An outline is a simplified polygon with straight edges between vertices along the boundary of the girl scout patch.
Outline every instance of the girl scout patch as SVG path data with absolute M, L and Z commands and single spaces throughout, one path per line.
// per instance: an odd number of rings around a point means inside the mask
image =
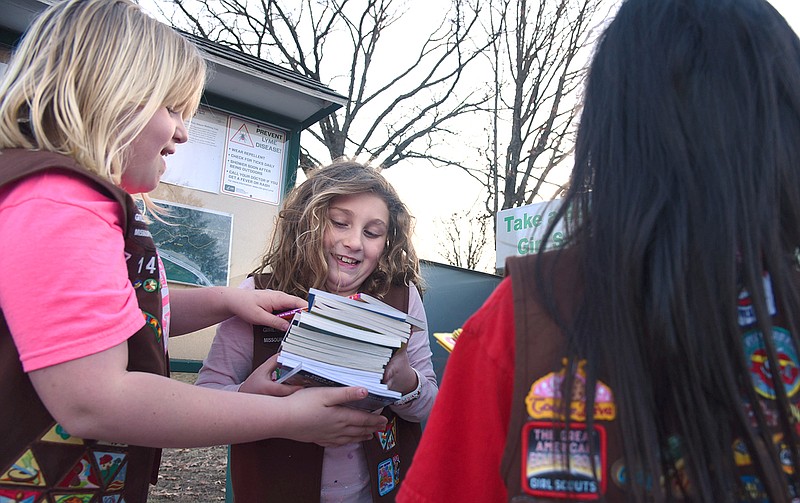
M 532 384 L 529 392 L 525 399 L 526 408 L 529 416 L 534 419 L 556 419 L 563 420 L 562 413 L 561 390 L 564 379 L 565 369 L 558 372 L 552 372 L 537 380 Z M 578 363 L 574 379 L 571 402 L 569 408 L 570 418 L 575 421 L 585 421 L 587 416 L 586 412 L 585 393 L 586 374 L 584 368 L 587 361 L 583 360 Z M 614 420 L 616 416 L 615 406 L 611 389 L 605 384 L 598 380 L 595 389 L 594 419 L 609 421 Z
M 762 333 L 757 330 L 745 333 L 744 338 L 744 345 L 745 355 L 750 363 L 750 372 L 756 392 L 767 399 L 776 399 L 776 392 L 773 385 L 772 374 L 767 355 Z M 778 378 L 784 384 L 786 393 L 789 398 L 793 397 L 800 389 L 800 364 L 797 353 L 793 345 L 791 336 L 787 330 L 779 327 L 773 327 L 773 342 L 778 360 Z
M 606 492 L 606 435 L 604 427 L 596 424 L 592 430 L 587 430 L 584 424 L 572 423 L 568 430 L 563 423 L 543 422 L 529 422 L 523 427 L 522 438 L 522 485 L 525 492 L 534 496 L 549 498 L 565 498 L 577 500 L 594 500 Z
M 737 307 L 738 323 L 742 327 L 754 324 L 757 320 L 755 311 L 750 294 L 747 290 L 743 288 L 738 295 Z M 763 277 L 763 285 L 766 304 L 769 315 L 774 316 L 777 312 L 770 275 L 766 272 Z
M 157 342 L 162 343 L 163 341 L 163 332 L 161 326 L 158 319 L 151 314 L 146 312 L 142 311 L 144 317 L 147 325 L 151 327 L 155 336 Z
M 395 447 L 396 443 L 396 419 L 394 416 L 391 421 L 388 422 L 384 431 L 378 432 L 378 437 L 381 445 L 384 450 L 389 450 Z
M 392 458 L 382 461 L 378 466 L 378 491 L 380 496 L 383 496 L 393 490 L 399 484 L 399 473 Z M 397 460 L 399 464 L 399 458 Z

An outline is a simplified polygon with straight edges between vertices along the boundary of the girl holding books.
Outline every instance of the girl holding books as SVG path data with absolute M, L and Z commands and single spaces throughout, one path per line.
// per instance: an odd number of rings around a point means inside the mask
M 278 219 L 272 243 L 255 273 L 240 286 L 247 290 L 269 288 L 306 298 L 311 287 L 344 296 L 361 292 L 374 296 L 420 320 L 426 318 L 418 287 L 420 280 L 418 260 L 410 239 L 413 219 L 391 185 L 374 169 L 352 161 L 339 161 L 314 172 L 288 196 Z M 402 477 L 408 469 L 420 435 L 420 422 L 427 418 L 438 391 L 426 330 L 412 332 L 407 346 L 396 352 L 385 368 L 384 383 L 404 396 L 379 412 L 388 418 L 387 429 L 368 441 L 324 448 L 314 444 L 285 440 L 269 440 L 231 446 L 231 477 L 236 501 L 353 502 L 393 501 Z M 299 388 L 274 382 L 272 377 L 283 333 L 236 317 L 222 323 L 198 378 L 197 385 L 254 393 L 288 396 Z

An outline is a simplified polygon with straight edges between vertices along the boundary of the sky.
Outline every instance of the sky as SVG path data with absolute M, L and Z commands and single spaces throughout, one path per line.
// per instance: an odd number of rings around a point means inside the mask
M 484 197 L 479 184 L 471 180 L 458 169 L 452 168 L 431 169 L 427 164 L 405 166 L 400 169 L 388 169 L 383 173 L 396 189 L 416 219 L 416 229 L 414 243 L 417 251 L 421 258 L 441 262 L 445 261 L 439 252 L 442 232 L 442 226 L 437 223 L 438 219 L 446 218 L 454 212 L 464 213 L 476 204 L 480 210 Z M 800 0 L 769 0 L 772 5 L 784 16 L 789 24 L 800 34 Z M 494 236 L 490 234 L 487 245 L 490 249 L 485 252 L 481 270 L 493 273 L 494 261 Z M 563 170 L 564 182 L 568 177 L 568 167 Z M 492 231 L 491 225 L 487 231 Z
M 444 230 L 442 221 L 455 213 L 462 215 L 468 213 L 472 209 L 482 212 L 485 199 L 482 186 L 457 168 L 442 168 L 432 169 L 428 163 L 410 163 L 385 170 L 384 174 L 397 191 L 416 219 L 416 228 L 414 243 L 420 258 L 441 262 L 445 262 L 441 252 Z M 768 0 L 787 20 L 796 31 L 800 34 L 800 0 Z M 494 235 L 487 236 L 487 248 L 480 266 L 480 270 L 493 273 L 494 263 Z M 567 180 L 569 173 L 569 166 L 564 166 L 561 170 L 561 184 Z M 158 0 L 139 0 L 146 9 L 149 2 Z M 490 225 L 487 230 L 491 234 L 494 227 Z M 324 83 L 335 88 L 337 83 Z M 464 231 L 468 224 L 464 222 Z

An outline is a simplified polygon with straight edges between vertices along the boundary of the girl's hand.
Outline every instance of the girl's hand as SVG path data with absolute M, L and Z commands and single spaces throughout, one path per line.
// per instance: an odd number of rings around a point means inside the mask
M 272 356 L 251 373 L 251 374 L 241 385 L 238 391 L 249 393 L 276 396 L 289 396 L 303 387 L 276 383 L 273 378 L 273 375 L 278 366 L 277 362 L 278 354 Z
M 302 442 L 313 442 L 325 447 L 337 446 L 371 439 L 376 431 L 385 431 L 387 421 L 385 416 L 342 406 L 347 402 L 361 399 L 367 396 L 367 389 L 354 387 L 309 387 L 301 390 L 284 399 L 287 409 L 287 417 L 292 418 L 291 423 L 293 431 L 288 433 L 285 437 Z
M 308 306 L 304 299 L 273 290 L 252 290 L 239 288 L 215 286 L 211 287 L 183 289 L 171 289 L 170 294 L 172 318 L 170 335 L 182 335 L 202 329 L 228 319 L 236 315 L 248 323 L 267 326 L 282 330 L 288 329 L 289 322 L 273 315 L 272 312 L 281 312 Z
M 383 382 L 387 385 L 389 389 L 400 392 L 405 395 L 415 390 L 418 384 L 418 380 L 417 375 L 411 367 L 408 359 L 407 348 L 403 347 L 395 353 L 386 366 L 385 369 Z
M 271 312 L 278 311 L 286 311 L 308 306 L 308 302 L 302 299 L 276 290 L 247 290 L 235 288 L 227 288 L 224 294 L 225 303 L 231 313 L 254 325 L 265 325 L 281 330 L 287 330 L 290 322 L 274 316 Z

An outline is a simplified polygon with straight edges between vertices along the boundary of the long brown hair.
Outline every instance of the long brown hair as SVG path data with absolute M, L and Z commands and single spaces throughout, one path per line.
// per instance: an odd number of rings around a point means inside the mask
M 392 285 L 421 285 L 418 259 L 411 240 L 414 219 L 393 188 L 377 169 L 349 160 L 340 160 L 310 173 L 309 178 L 293 190 L 287 197 L 279 214 L 271 244 L 255 273 L 272 272 L 271 288 L 306 298 L 309 288 L 323 288 L 328 274 L 328 269 L 323 250 L 323 234 L 330 224 L 328 210 L 331 200 L 338 196 L 370 192 L 383 199 L 389 209 L 389 225 L 386 244 L 375 271 L 365 280 L 360 291 L 379 296 L 384 295 Z

